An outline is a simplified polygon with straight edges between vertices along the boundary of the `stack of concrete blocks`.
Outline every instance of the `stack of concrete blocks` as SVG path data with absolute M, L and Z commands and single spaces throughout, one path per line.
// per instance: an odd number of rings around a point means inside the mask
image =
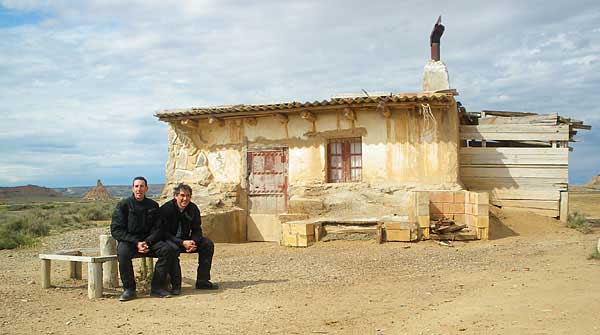
M 471 230 L 475 232 L 477 239 L 488 239 L 489 233 L 489 196 L 487 192 L 455 191 L 434 191 L 429 193 L 430 199 L 429 207 L 431 220 L 437 220 L 442 218 L 446 218 L 454 220 L 456 224 L 461 225 L 465 224 Z
M 429 192 L 422 191 L 414 192 L 414 215 L 416 218 L 417 223 L 419 227 L 419 240 L 425 240 L 429 239 L 430 235 L 430 197 Z
M 466 224 L 470 227 L 475 227 L 478 239 L 485 240 L 489 239 L 489 194 L 486 192 L 467 192 L 465 208 Z
M 307 222 L 287 222 L 282 224 L 282 237 L 281 244 L 285 246 L 300 247 L 307 247 L 311 245 L 316 242 L 315 233 L 315 224 Z
M 381 218 L 381 221 L 385 230 L 385 240 L 389 242 L 392 241 L 408 242 L 415 241 L 419 239 L 419 227 L 414 217 L 406 215 L 388 215 Z

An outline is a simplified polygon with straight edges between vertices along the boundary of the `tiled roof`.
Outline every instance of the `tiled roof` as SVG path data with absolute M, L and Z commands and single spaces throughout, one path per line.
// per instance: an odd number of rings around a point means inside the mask
M 184 118 L 194 116 L 207 116 L 211 115 L 224 117 L 231 114 L 240 115 L 250 115 L 258 113 L 273 112 L 283 112 L 281 111 L 293 112 L 293 110 L 315 108 L 333 106 L 355 106 L 378 103 L 382 101 L 386 103 L 446 103 L 452 101 L 454 94 L 444 93 L 420 93 L 418 94 L 399 94 L 382 96 L 335 98 L 328 100 L 301 103 L 299 102 L 293 102 L 269 104 L 249 105 L 242 104 L 238 105 L 190 108 L 181 109 L 165 110 L 155 113 L 155 116 L 161 119 L 178 118 Z

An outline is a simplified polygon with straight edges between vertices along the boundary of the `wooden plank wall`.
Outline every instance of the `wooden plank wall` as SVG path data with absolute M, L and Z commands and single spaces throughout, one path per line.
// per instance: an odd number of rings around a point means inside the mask
M 484 143 L 481 147 L 461 147 L 460 152 L 460 171 L 461 179 L 466 187 L 470 190 L 479 191 L 488 191 L 490 195 L 490 203 L 507 208 L 530 210 L 546 216 L 559 217 L 560 211 L 561 191 L 566 191 L 568 187 L 568 148 L 564 145 L 569 138 L 569 129 L 567 125 L 527 124 L 507 124 L 503 122 L 499 124 L 469 125 L 459 127 L 461 140 L 482 140 L 486 141 L 497 140 L 520 141 L 560 141 L 561 145 L 553 147 L 486 147 Z

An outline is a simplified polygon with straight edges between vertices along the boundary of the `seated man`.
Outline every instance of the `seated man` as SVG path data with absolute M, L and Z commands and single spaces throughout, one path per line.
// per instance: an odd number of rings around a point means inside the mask
M 137 177 L 133 179 L 132 196 L 121 200 L 117 205 L 113 214 L 110 228 L 112 236 L 118 241 L 117 253 L 120 275 L 124 291 L 118 300 L 127 301 L 136 298 L 136 285 L 132 262 L 132 258 L 137 255 L 145 255 L 151 257 L 158 257 L 151 285 L 151 295 L 159 297 L 169 297 L 169 292 L 161 288 L 172 265 L 178 256 L 178 252 L 168 243 L 162 240 L 163 234 L 159 228 L 160 222 L 160 213 L 158 204 L 154 201 L 145 197 L 148 188 L 146 179 L 142 177 Z
M 196 205 L 191 202 L 192 188 L 185 184 L 181 183 L 174 188 L 174 199 L 164 204 L 160 207 L 160 212 L 164 227 L 165 239 L 170 243 L 177 246 L 180 252 L 194 253 L 198 253 L 197 281 L 195 285 L 196 289 L 218 289 L 218 285 L 214 283 L 210 282 L 210 273 L 214 249 L 214 245 L 212 241 L 202 235 L 200 211 Z M 181 286 L 182 280 L 179 259 L 175 259 L 170 272 L 172 288 L 171 293 L 176 296 L 181 293 Z

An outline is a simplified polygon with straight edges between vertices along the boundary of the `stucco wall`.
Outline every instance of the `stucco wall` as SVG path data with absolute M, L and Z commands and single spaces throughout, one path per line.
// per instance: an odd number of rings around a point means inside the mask
M 215 123 L 211 124 L 205 119 L 190 121 L 184 124 L 178 121 L 171 123 L 169 133 L 169 157 L 166 168 L 167 186 L 181 181 L 204 187 L 216 183 L 240 184 L 244 175 L 243 150 L 245 137 L 249 149 L 273 147 L 287 147 L 289 151 L 289 181 L 290 185 L 326 181 L 326 145 L 329 138 L 362 137 L 363 182 L 422 183 L 426 184 L 447 183 L 456 183 L 458 179 L 458 117 L 455 103 L 439 108 L 431 108 L 433 118 L 426 119 L 422 110 L 412 107 L 392 109 L 391 117 L 387 118 L 372 109 L 355 110 L 356 120 L 348 120 L 341 111 L 315 111 L 316 121 L 307 121 L 298 114 L 289 115 L 287 122 L 272 116 L 241 119 L 225 119 L 221 125 Z

